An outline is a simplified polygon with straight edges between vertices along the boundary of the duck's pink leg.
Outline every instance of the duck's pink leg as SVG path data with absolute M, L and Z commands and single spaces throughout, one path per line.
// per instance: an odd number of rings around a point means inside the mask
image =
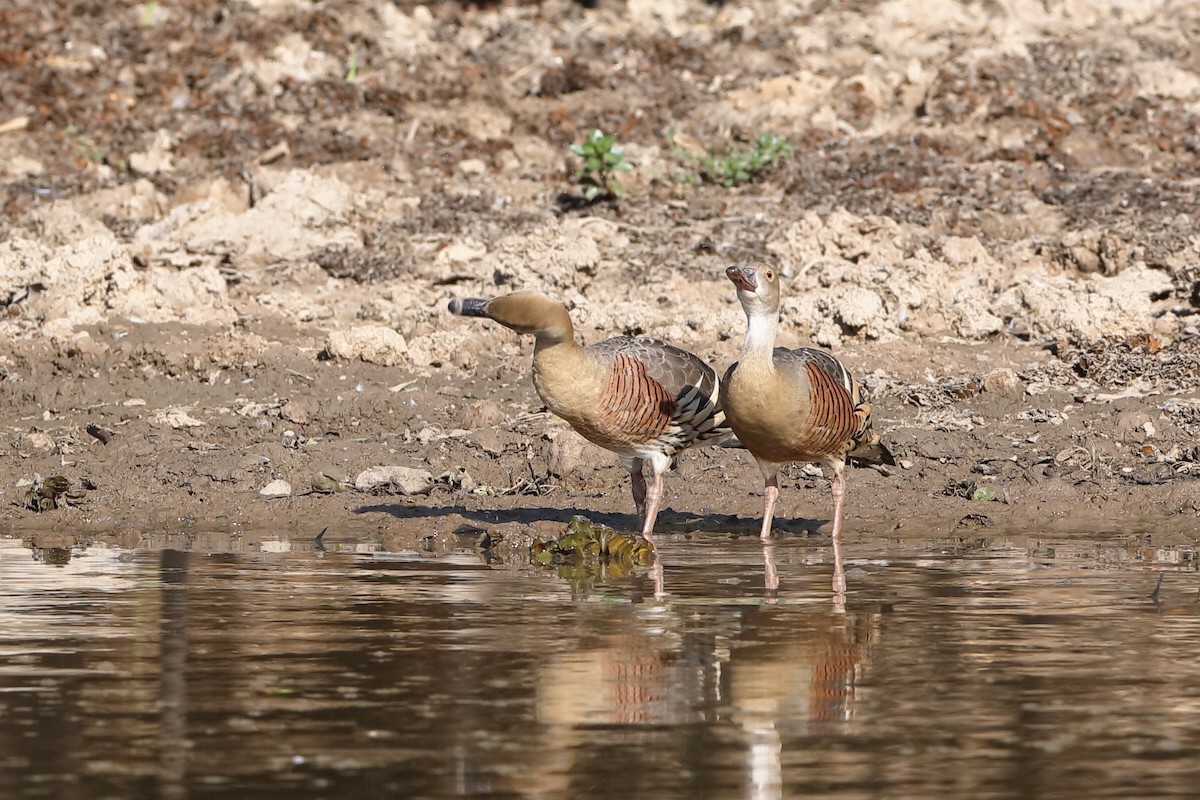
M 831 491 L 834 502 L 834 514 L 832 534 L 832 541 L 834 564 L 833 582 L 832 586 L 835 597 L 844 597 L 847 588 L 842 558 L 841 541 L 841 532 L 843 516 L 843 500 L 845 492 L 845 483 L 842 468 L 835 468 Z
M 656 472 L 653 477 L 647 496 L 645 517 L 642 534 L 648 541 L 652 541 L 653 528 L 663 495 L 663 476 Z
M 779 492 L 777 481 L 777 475 L 774 473 L 765 478 L 765 504 L 762 527 L 760 537 L 763 541 L 769 541 L 771 537 L 772 524 L 774 509 Z

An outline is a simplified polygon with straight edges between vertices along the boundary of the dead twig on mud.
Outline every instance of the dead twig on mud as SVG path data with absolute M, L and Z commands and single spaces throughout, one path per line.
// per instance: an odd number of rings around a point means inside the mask
M 25 129 L 31 120 L 28 116 L 23 115 L 14 117 L 0 123 L 0 135 L 7 133 L 20 131 Z
M 1112 476 L 1113 470 L 1098 454 L 1094 443 L 1090 443 L 1088 446 L 1076 445 L 1061 451 L 1054 457 L 1055 463 L 1065 465 L 1073 462 L 1087 475 L 1081 480 L 1099 483 L 1103 478 Z
M 514 479 L 510 472 L 510 488 L 499 490 L 500 495 L 529 495 L 540 496 L 550 493 L 554 488 L 549 482 L 549 473 L 539 477 L 534 471 L 532 460 L 526 461 L 529 472 L 529 479 L 523 477 Z

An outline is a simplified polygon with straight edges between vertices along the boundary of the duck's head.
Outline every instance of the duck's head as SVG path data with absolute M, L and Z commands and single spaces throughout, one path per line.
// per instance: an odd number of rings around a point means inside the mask
M 536 292 L 520 291 L 491 299 L 457 298 L 450 301 L 448 307 L 455 315 L 489 318 L 519 333 L 537 335 L 539 339 L 558 340 L 569 339 L 572 335 L 572 329 L 567 308 L 562 304 Z
M 772 313 L 777 312 L 780 302 L 779 273 L 777 269 L 762 263 L 757 263 L 747 266 L 730 266 L 726 271 L 727 276 L 737 288 L 737 296 L 743 307 L 749 313 L 757 312 Z

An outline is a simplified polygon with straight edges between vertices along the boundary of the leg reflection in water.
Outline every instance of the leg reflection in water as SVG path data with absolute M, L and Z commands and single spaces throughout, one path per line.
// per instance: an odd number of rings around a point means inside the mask
M 764 574 L 764 596 L 768 604 L 776 604 L 778 600 L 779 586 L 779 577 L 774 558 L 774 550 L 775 546 L 772 541 L 763 541 Z
M 766 603 L 770 605 L 776 605 L 779 599 L 780 583 L 778 570 L 775 560 L 775 543 L 770 540 L 764 540 L 762 545 L 763 549 L 764 579 L 764 598 Z M 832 596 L 833 609 L 844 614 L 846 597 L 845 593 L 835 591 Z

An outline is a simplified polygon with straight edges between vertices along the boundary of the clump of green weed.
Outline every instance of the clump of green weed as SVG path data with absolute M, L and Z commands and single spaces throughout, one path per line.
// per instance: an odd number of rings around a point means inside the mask
M 624 160 L 624 148 L 616 142 L 615 136 L 604 134 L 600 129 L 593 129 L 582 144 L 571 145 L 570 152 L 584 160 L 575 176 L 580 184 L 583 197 L 591 203 L 603 194 L 609 197 L 622 197 L 627 192 L 617 179 L 616 173 L 629 170 L 633 167 Z
M 772 133 L 762 133 L 751 144 L 728 147 L 720 155 L 712 152 L 698 153 L 675 144 L 673 132 L 668 132 L 667 136 L 678 156 L 693 166 L 698 174 L 686 174 L 681 181 L 685 183 L 695 183 L 703 181 L 715 182 L 727 187 L 734 187 L 751 181 L 772 166 L 785 160 L 793 153 L 794 147 L 787 139 Z
M 113 160 L 109 153 L 99 146 L 93 138 L 84 133 L 80 127 L 74 124 L 68 124 L 64 131 L 65 136 L 73 143 L 76 157 L 96 164 L 109 165 L 122 172 L 128 171 L 128 162 L 124 159 Z

